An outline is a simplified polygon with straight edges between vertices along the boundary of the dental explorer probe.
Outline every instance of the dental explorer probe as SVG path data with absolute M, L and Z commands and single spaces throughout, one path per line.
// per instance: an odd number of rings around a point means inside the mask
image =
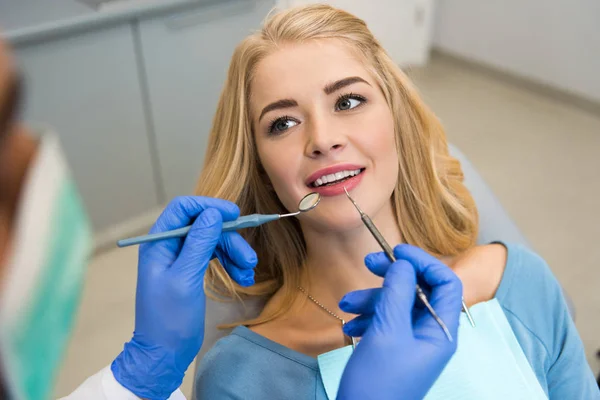
M 377 241 L 391 262 L 396 262 L 392 249 L 383 236 L 374 224 L 368 215 L 363 212 L 344 187 L 347 196 L 353 204 L 359 213 L 363 222 Z M 416 288 L 417 295 L 433 317 L 443 330 L 450 342 L 454 341 L 446 325 L 437 314 L 429 302 L 425 294 L 419 285 L 417 283 Z

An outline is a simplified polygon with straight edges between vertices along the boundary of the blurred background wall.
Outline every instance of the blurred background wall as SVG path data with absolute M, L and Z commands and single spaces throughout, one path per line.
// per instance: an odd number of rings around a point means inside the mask
M 440 0 L 436 3 L 433 45 L 440 49 L 509 73 L 517 75 L 595 101 L 600 101 L 600 80 L 597 75 L 600 70 L 600 2 L 593 0 L 539 0 L 517 1 Z

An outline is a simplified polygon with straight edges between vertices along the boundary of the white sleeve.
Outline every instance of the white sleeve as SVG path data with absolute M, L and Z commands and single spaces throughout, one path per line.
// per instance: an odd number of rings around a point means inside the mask
M 141 400 L 136 396 L 131 392 L 120 384 L 115 378 L 109 365 L 83 382 L 74 392 L 59 400 Z M 168 400 L 186 400 L 183 394 L 179 389 L 170 396 Z

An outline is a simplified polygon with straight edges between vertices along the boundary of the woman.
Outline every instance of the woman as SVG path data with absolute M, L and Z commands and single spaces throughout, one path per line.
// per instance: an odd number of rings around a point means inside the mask
M 286 219 L 243 233 L 258 255 L 255 284 L 250 287 L 235 286 L 218 264 L 211 267 L 206 283 L 218 293 L 230 296 L 260 296 L 268 300 L 259 318 L 243 321 L 206 356 L 197 375 L 196 387 L 199 398 L 324 398 L 315 356 L 347 345 L 350 339 L 343 335 L 340 320 L 350 321 L 354 316 L 339 309 L 338 302 L 349 291 L 381 286 L 382 281 L 364 266 L 365 255 L 380 250 L 344 193 L 344 186 L 392 244 L 410 242 L 446 262 L 463 281 L 465 302 L 470 306 L 497 297 L 542 387 L 551 398 L 590 398 L 594 381 L 584 357 L 582 345 L 570 317 L 558 285 L 543 260 L 521 247 L 499 244 L 475 246 L 478 219 L 474 202 L 463 185 L 459 163 L 449 156 L 443 129 L 398 67 L 393 63 L 360 19 L 323 4 L 283 11 L 270 17 L 261 31 L 245 39 L 235 51 L 212 128 L 205 165 L 198 186 L 198 195 L 222 197 L 237 203 L 243 214 L 294 211 L 303 195 L 316 190 L 324 197 L 317 208 L 295 219 Z

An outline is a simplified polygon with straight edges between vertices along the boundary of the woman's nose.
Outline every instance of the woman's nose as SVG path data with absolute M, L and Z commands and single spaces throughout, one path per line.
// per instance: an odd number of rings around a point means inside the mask
M 330 153 L 341 151 L 346 145 L 347 141 L 343 133 L 333 127 L 329 127 L 324 124 L 312 124 L 309 130 L 306 152 L 308 157 L 317 157 L 332 154 Z

